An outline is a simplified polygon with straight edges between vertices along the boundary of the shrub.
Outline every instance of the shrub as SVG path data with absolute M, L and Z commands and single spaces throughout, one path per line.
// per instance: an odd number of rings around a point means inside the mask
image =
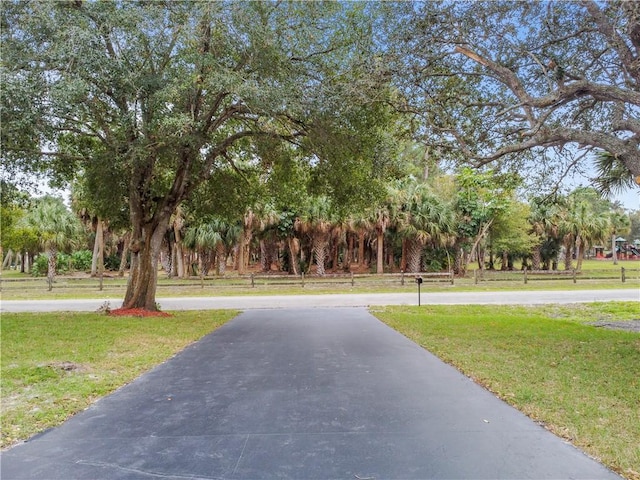
M 31 265 L 31 275 L 37 277 L 46 276 L 48 272 L 48 256 L 46 253 L 42 253 L 35 257 L 32 267 Z M 56 274 L 64 274 L 69 272 L 69 265 L 71 262 L 71 256 L 60 252 L 57 255 L 56 270 Z
M 108 256 L 104 259 L 104 265 L 106 270 L 115 271 L 119 270 L 120 266 L 121 258 L 117 254 L 113 254 Z
M 91 267 L 93 255 L 91 251 L 87 250 L 82 250 L 74 252 L 71 256 L 71 261 L 73 270 L 80 271 L 90 271 Z
M 39 254 L 34 260 L 32 265 L 30 271 L 32 275 L 38 277 L 47 275 L 48 267 L 48 256 L 45 254 Z

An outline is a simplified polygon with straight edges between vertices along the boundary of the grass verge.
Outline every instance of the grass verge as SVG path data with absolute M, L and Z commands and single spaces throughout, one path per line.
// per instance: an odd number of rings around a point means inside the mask
M 636 302 L 613 302 L 580 305 L 527 307 L 463 306 L 391 307 L 373 309 L 373 313 L 383 321 L 452 365 L 558 435 L 563 437 L 627 478 L 640 480 L 640 333 L 596 328 L 590 322 L 640 319 L 640 305 Z
M 110 393 L 171 356 L 235 316 L 237 311 L 190 311 L 174 313 L 170 318 L 152 317 L 146 318 L 124 317 L 112 317 L 97 313 L 3 314 L 1 326 L 2 344 L 0 363 L 2 374 L 0 381 L 2 406 L 0 446 L 5 448 L 34 434 L 61 423 L 99 398 Z

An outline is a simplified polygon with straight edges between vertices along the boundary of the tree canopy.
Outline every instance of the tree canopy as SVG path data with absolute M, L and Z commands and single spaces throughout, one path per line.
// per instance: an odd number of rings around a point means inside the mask
M 407 173 L 424 180 L 437 171 L 459 172 L 457 204 L 464 217 L 458 223 L 457 253 L 473 251 L 492 233 L 497 242 L 500 215 L 508 215 L 512 193 L 514 176 L 504 172 L 509 167 L 531 184 L 542 175 L 557 181 L 573 170 L 588 171 L 589 159 L 595 159 L 601 190 L 613 190 L 640 182 L 640 9 L 635 2 L 446 2 L 309 2 L 91 1 L 4 1 L 1 13 L 1 147 L 3 178 L 44 173 L 60 185 L 75 184 L 78 199 L 96 216 L 131 228 L 131 271 L 124 306 L 154 309 L 159 253 L 177 208 L 228 220 L 243 218 L 243 246 L 249 241 L 256 208 L 275 208 L 289 219 L 284 237 L 291 241 L 295 216 L 303 217 L 319 198 L 341 219 L 354 212 L 374 211 L 386 202 L 388 179 Z M 442 212 L 422 208 L 414 212 L 424 223 L 409 224 L 426 233 Z M 377 246 L 382 256 L 387 214 L 377 217 Z M 326 239 L 316 228 L 319 256 Z M 459 165 L 480 167 L 478 176 Z M 427 198 L 434 208 L 438 187 Z
M 425 2 L 389 6 L 389 30 L 394 46 L 395 70 L 407 99 L 406 109 L 418 116 L 422 133 L 443 150 L 477 165 L 500 161 L 515 161 L 536 155 L 538 173 L 544 170 L 541 160 L 555 164 L 547 166 L 557 178 L 563 171 L 584 166 L 584 155 L 593 152 L 608 152 L 609 168 L 640 179 L 640 11 L 637 2 L 584 0 L 579 2 L 550 1 L 545 3 L 501 1 Z
M 339 153 L 323 157 L 322 144 L 331 144 L 334 131 L 345 140 L 348 131 L 359 128 L 343 119 L 358 119 L 357 110 L 369 104 L 369 92 L 379 93 L 374 76 L 368 76 L 365 58 L 371 44 L 358 4 L 301 2 L 53 2 L 8 2 L 3 9 L 3 155 L 9 168 L 30 171 L 45 170 L 58 177 L 69 179 L 81 170 L 90 182 L 107 182 L 100 197 L 127 202 L 133 235 L 130 248 L 134 255 L 125 305 L 155 309 L 156 266 L 160 243 L 174 209 L 225 165 L 237 166 L 239 157 L 251 164 L 252 141 L 268 138 L 289 142 L 306 151 L 308 160 L 361 172 L 363 163 L 374 159 L 360 154 L 357 167 L 349 166 L 359 148 L 372 150 L 372 143 L 351 141 L 349 155 Z

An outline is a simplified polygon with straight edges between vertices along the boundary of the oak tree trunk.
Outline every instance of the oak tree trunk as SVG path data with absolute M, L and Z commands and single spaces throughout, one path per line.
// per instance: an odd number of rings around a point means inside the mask
M 163 238 L 168 228 L 168 222 L 160 221 L 155 225 L 147 225 L 140 227 L 134 226 L 134 235 L 130 245 L 131 257 L 131 266 L 123 308 L 141 308 L 152 311 L 158 310 L 155 299 L 158 271 L 159 256 Z M 140 232 L 137 236 L 136 230 Z

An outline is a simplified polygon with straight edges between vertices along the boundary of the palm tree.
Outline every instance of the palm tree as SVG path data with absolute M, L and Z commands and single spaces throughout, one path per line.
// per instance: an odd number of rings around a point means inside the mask
M 51 283 L 55 276 L 58 251 L 66 249 L 76 243 L 81 232 L 81 228 L 79 222 L 66 207 L 61 199 L 53 197 L 45 196 L 39 200 L 33 209 L 24 217 L 25 225 L 37 232 L 40 245 L 48 257 L 48 270 L 47 277 Z
M 449 243 L 452 237 L 454 222 L 453 210 L 444 202 L 439 199 L 431 192 L 427 184 L 416 184 L 408 192 L 402 209 L 399 216 L 400 221 L 398 228 L 407 241 L 407 271 L 413 273 L 419 272 L 421 268 L 421 256 L 428 243 L 435 247 L 445 246 Z
M 311 198 L 307 210 L 302 216 L 300 220 L 300 228 L 302 232 L 307 234 L 311 237 L 312 245 L 312 251 L 317 270 L 316 273 L 321 276 L 325 275 L 325 263 L 328 251 L 333 224 L 333 215 L 332 206 L 329 198 L 323 195 Z
M 272 203 L 266 203 L 255 209 L 256 219 L 256 223 L 258 231 L 257 235 L 259 239 L 261 268 L 264 273 L 270 271 L 272 263 L 278 259 L 278 242 L 277 227 L 279 219 L 278 213 Z
M 640 178 L 634 180 L 634 177 L 620 160 L 610 153 L 602 151 L 595 156 L 594 163 L 597 175 L 592 179 L 597 190 L 603 195 L 608 196 L 632 188 L 637 188 Z
M 556 204 L 535 199 L 531 203 L 531 213 L 529 217 L 532 232 L 538 239 L 537 244 L 533 247 L 532 258 L 532 266 L 533 270 L 537 270 L 541 269 L 543 263 L 548 266 L 552 260 L 547 253 L 557 250 L 551 246 L 558 242 L 559 232 L 559 210 Z
M 577 262 L 576 269 L 580 272 L 584 256 L 584 251 L 595 242 L 604 242 L 610 230 L 610 219 L 606 216 L 598 215 L 591 211 L 587 203 L 581 202 L 575 206 L 573 213 L 573 221 L 575 226 L 576 240 L 576 252 Z
M 617 235 L 625 235 L 629 232 L 631 225 L 629 215 L 619 211 L 614 211 L 609 215 L 610 229 L 611 240 L 612 250 L 612 257 L 615 265 L 617 262 L 617 256 L 615 240 Z
M 184 246 L 197 252 L 198 256 L 198 269 L 201 280 L 204 278 L 205 272 L 208 266 L 205 264 L 205 260 L 207 252 L 215 247 L 217 244 L 222 242 L 222 238 L 214 222 L 204 220 L 203 222 L 187 227 L 183 240 Z
M 376 241 L 376 273 L 383 273 L 384 269 L 384 243 L 385 233 L 391 222 L 392 212 L 392 201 L 391 190 L 385 201 L 375 207 L 372 212 L 370 223 L 373 227 L 375 231 Z

